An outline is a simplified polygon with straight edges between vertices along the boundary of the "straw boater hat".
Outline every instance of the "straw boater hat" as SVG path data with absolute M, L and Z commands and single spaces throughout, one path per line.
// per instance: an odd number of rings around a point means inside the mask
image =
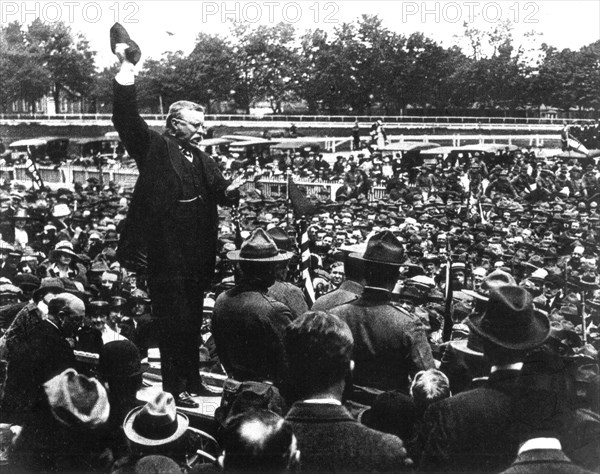
M 512 285 L 506 285 L 496 288 L 490 292 L 487 308 L 484 314 L 472 314 L 467 321 L 468 327 L 482 338 L 506 349 L 519 350 L 531 349 L 540 345 L 546 340 L 550 332 L 550 325 L 547 317 L 534 309 L 532 296 L 528 291 L 520 287 Z
M 227 258 L 232 261 L 264 262 L 265 263 L 271 262 L 275 263 L 290 260 L 293 255 L 291 252 L 283 251 L 279 251 L 272 237 L 265 231 L 261 228 L 256 228 L 247 240 L 242 243 L 240 250 L 231 251 L 227 253 Z
M 148 446 L 157 446 L 166 444 L 174 441 L 180 438 L 188 428 L 189 422 L 188 418 L 183 414 L 177 412 L 175 402 L 173 396 L 166 392 L 159 392 L 154 399 L 150 400 L 146 405 L 133 409 L 126 417 L 123 426 L 125 434 L 129 440 L 139 445 Z

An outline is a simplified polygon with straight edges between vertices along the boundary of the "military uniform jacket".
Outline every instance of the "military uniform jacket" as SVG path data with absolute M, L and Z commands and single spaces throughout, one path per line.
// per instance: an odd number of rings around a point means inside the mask
M 336 315 L 348 324 L 354 337 L 354 348 L 353 357 L 355 364 L 353 380 L 356 385 L 374 388 L 385 391 L 396 390 L 408 392 L 408 376 L 418 371 L 435 367 L 431 349 L 426 337 L 425 329 L 418 319 L 396 304 L 389 301 L 390 293 L 384 290 L 366 287 L 361 297 L 355 301 L 332 309 L 331 313 Z
M 267 289 L 251 283 L 242 283 L 220 295 L 215 304 L 212 320 L 212 331 L 218 356 L 228 375 L 239 381 L 270 381 L 276 383 L 282 382 L 286 376 L 287 368 L 283 339 L 287 325 L 292 321 L 293 317 L 290 308 L 266 295 Z

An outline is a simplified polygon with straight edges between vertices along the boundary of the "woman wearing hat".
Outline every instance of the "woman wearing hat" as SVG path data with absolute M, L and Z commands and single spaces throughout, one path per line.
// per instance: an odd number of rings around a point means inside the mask
M 50 263 L 47 267 L 45 276 L 50 277 L 76 279 L 85 284 L 87 281 L 85 268 L 79 263 L 79 256 L 74 252 L 73 245 L 68 241 L 59 241 L 51 252 L 49 257 Z

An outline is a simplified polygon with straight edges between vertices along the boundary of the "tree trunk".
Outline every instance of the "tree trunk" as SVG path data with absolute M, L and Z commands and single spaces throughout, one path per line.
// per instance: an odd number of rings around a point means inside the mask
M 60 94 L 61 84 L 57 82 L 57 83 L 54 84 L 53 93 L 54 102 L 55 106 L 55 114 L 57 114 L 61 113 L 60 100 Z M 50 113 L 49 110 L 48 113 Z

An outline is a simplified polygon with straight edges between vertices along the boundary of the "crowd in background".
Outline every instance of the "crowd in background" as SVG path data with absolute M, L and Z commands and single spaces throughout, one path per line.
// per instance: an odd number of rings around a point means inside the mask
M 286 199 L 286 183 L 266 193 L 258 179 L 289 174 L 298 180 L 337 180 L 341 185 L 333 200 L 328 190 L 308 196 L 318 211 L 306 218 L 310 252 L 310 276 L 319 307 L 333 292 L 344 290 L 359 297 L 365 282 L 364 267 L 347 250 L 364 254 L 368 239 L 387 230 L 402 244 L 400 272 L 391 292 L 391 301 L 421 324 L 436 365 L 414 376 L 410 387 L 400 393 L 386 391 L 354 412 L 364 425 L 395 436 L 378 440 L 390 450 L 405 453 L 387 461 L 407 469 L 407 450 L 415 469 L 422 454 L 427 448 L 419 430 L 426 408 L 436 398 L 456 397 L 489 370 L 480 347 L 460 351 L 469 339 L 468 315 L 481 310 L 482 300 L 499 278 L 528 291 L 538 312 L 548 319 L 551 329 L 546 349 L 559 357 L 568 391 L 560 394 L 566 411 L 585 418 L 589 430 L 573 446 L 562 443 L 574 463 L 591 470 L 600 467 L 600 459 L 587 444 L 597 442 L 600 423 L 598 352 L 600 345 L 600 280 L 598 274 L 600 218 L 600 169 L 594 160 L 556 160 L 530 148 L 501 154 L 495 164 L 476 154 L 407 167 L 400 154 L 363 150 L 329 164 L 318 152 L 285 154 L 275 162 L 214 154 L 226 177 L 245 177 L 251 183 L 235 210 L 220 209 L 219 255 L 210 293 L 205 298 L 203 334 L 198 346 L 204 370 L 223 372 L 211 332 L 212 309 L 220 294 L 236 285 L 236 266 L 226 256 L 262 227 L 282 250 L 296 253 L 278 279 L 304 289 L 297 243 L 301 230 Z M 156 342 L 149 294 L 145 285 L 143 260 L 135 272 L 122 267 L 115 254 L 132 190 L 91 179 L 71 190 L 28 189 L 5 182 L 0 193 L 0 297 L 1 359 L 12 359 L 30 339 L 35 322 L 22 316 L 35 310 L 61 327 L 69 348 L 110 358 L 109 343 L 122 363 L 126 358 L 121 351 L 134 350 L 133 360 L 145 357 Z M 126 375 L 139 377 L 119 393 L 108 369 L 98 375 L 104 384 L 67 369 L 44 385 L 51 416 L 42 417 L 33 408 L 37 400 L 23 396 L 14 407 L 4 397 L 1 422 L 29 426 L 38 424 L 58 430 L 57 440 L 43 439 L 59 454 L 49 455 L 36 433 L 24 430 L 22 441 L 43 451 L 34 461 L 17 452 L 18 464 L 28 469 L 88 467 L 123 468 L 117 461 L 131 455 L 131 445 L 152 446 L 134 424 L 145 412 L 128 415 L 143 369 L 138 360 Z M 257 456 L 277 470 L 297 468 L 292 438 L 304 429 L 290 418 L 294 431 L 273 410 L 231 415 L 221 442 L 240 451 L 240 458 L 229 457 L 229 469 L 252 468 L 253 453 L 243 435 L 244 422 L 263 425 L 273 449 L 282 453 L 277 459 Z M 298 339 L 305 337 L 303 324 L 338 324 L 317 312 L 304 314 L 313 301 L 290 303 Z M 454 324 L 450 343 L 443 336 L 448 281 L 452 286 L 451 318 Z M 168 398 L 152 402 L 170 413 L 180 436 L 187 426 Z M 54 459 L 75 439 L 82 459 Z M 96 431 L 96 425 L 122 426 L 129 442 L 113 438 L 108 430 Z M 374 184 L 385 185 L 385 198 L 370 201 L 369 194 Z M 183 466 L 181 455 L 146 449 L 143 454 L 166 454 Z M 152 461 L 165 463 L 164 472 L 173 467 L 166 458 L 155 456 Z M 82 310 L 67 295 L 73 295 L 86 305 Z M 456 361 L 466 354 L 476 362 Z M 2 391 L 18 390 L 12 381 Z M 386 463 L 372 469 L 387 470 Z M 405 447 L 394 443 L 401 437 Z M 107 414 L 107 405 L 116 407 Z

